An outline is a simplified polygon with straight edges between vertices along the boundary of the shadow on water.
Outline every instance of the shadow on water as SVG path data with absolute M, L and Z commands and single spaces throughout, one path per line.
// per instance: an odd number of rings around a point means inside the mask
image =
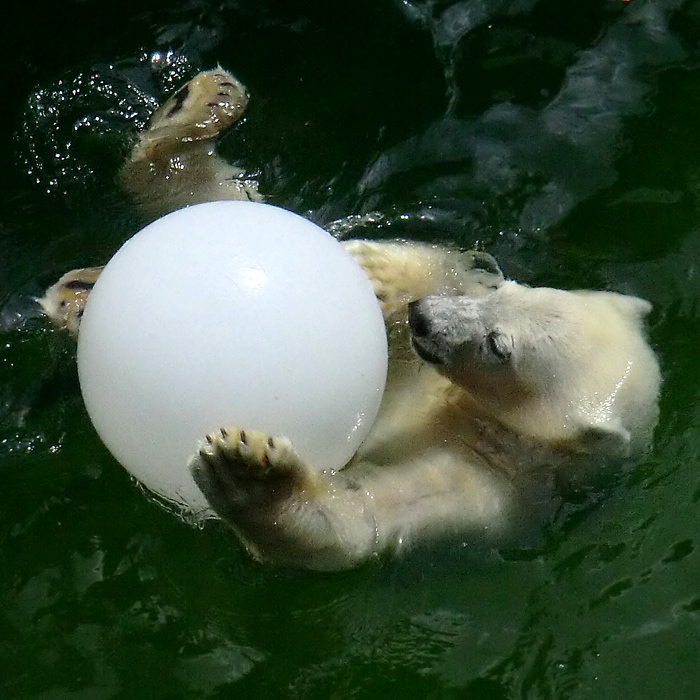
M 45 9 L 13 3 L 3 27 L 2 202 L 0 230 L 0 692 L 11 698 L 383 698 L 392 697 L 486 699 L 696 698 L 697 690 L 698 560 L 694 535 L 700 498 L 697 368 L 700 163 L 698 67 L 700 4 L 695 0 L 409 0 L 326 3 L 295 0 L 106 4 L 88 0 Z M 250 562 L 222 528 L 191 528 L 146 499 L 98 442 L 81 404 L 71 343 L 45 327 L 32 298 L 67 268 L 102 262 L 143 223 L 112 183 L 114 170 L 157 102 L 187 76 L 218 63 L 238 74 L 253 95 L 247 118 L 221 140 L 220 149 L 259 177 L 271 200 L 327 225 L 345 217 L 343 236 L 406 237 L 483 247 L 497 256 L 507 274 L 529 284 L 606 288 L 645 296 L 655 304 L 650 331 L 664 368 L 662 415 L 654 452 L 589 498 L 570 498 L 536 538 L 501 552 L 454 542 L 342 575 L 314 575 L 262 567 Z

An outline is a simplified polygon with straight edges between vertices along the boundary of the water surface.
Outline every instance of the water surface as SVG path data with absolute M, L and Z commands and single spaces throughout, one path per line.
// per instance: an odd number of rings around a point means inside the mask
M 40 6 L 14 3 L 3 25 L 0 251 L 0 689 L 4 698 L 418 698 L 695 699 L 700 681 L 700 564 L 695 542 L 700 516 L 698 375 L 700 198 L 700 2 L 675 0 L 362 0 L 336 3 L 269 0 L 258 2 L 103 3 L 87 0 Z M 165 93 L 198 70 L 219 63 L 241 77 L 253 96 L 246 120 L 222 139 L 221 149 L 258 176 L 272 201 L 327 225 L 345 215 L 381 212 L 353 234 L 385 239 L 400 236 L 482 247 L 497 255 L 506 273 L 527 284 L 613 289 L 646 297 L 655 304 L 649 331 L 664 370 L 662 416 L 653 452 L 598 492 L 566 502 L 544 532 L 509 550 L 485 552 L 454 542 L 347 574 L 317 575 L 262 567 L 250 562 L 223 528 L 194 529 L 150 502 L 101 446 L 81 406 L 71 341 L 47 328 L 30 299 L 70 267 L 101 263 L 144 223 L 111 181 L 130 139 Z

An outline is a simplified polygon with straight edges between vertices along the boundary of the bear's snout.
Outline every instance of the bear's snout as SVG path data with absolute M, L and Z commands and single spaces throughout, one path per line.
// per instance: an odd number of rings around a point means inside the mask
M 408 308 L 408 316 L 409 326 L 414 337 L 424 337 L 429 335 L 431 331 L 431 325 L 427 310 L 427 305 L 425 299 L 419 299 L 409 303 Z
M 412 347 L 419 357 L 432 365 L 443 365 L 445 358 L 439 343 L 435 337 L 432 307 L 429 299 L 425 298 L 408 303 L 408 319 L 411 335 Z

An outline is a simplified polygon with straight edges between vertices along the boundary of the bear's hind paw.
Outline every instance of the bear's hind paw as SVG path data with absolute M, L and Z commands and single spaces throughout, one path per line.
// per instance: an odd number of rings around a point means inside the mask
M 248 95 L 243 85 L 231 74 L 219 67 L 214 70 L 201 72 L 182 87 L 159 108 L 152 118 L 145 136 L 161 139 L 170 138 L 180 141 L 195 141 L 211 139 L 241 117 L 248 103 Z

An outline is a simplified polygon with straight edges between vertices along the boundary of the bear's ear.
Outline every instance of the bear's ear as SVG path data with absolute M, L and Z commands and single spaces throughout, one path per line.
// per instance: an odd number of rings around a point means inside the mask
M 504 276 L 495 258 L 489 254 L 482 251 L 470 250 L 460 254 L 460 263 L 462 264 L 464 272 L 470 282 L 477 284 L 486 289 L 497 289 L 504 281 Z
M 606 294 L 610 302 L 622 313 L 637 319 L 642 320 L 652 311 L 652 304 L 644 299 L 634 296 L 610 292 L 600 292 Z
M 623 427 L 619 419 L 617 418 L 604 422 L 598 422 L 581 426 L 578 441 L 580 448 L 584 453 L 604 457 L 624 458 L 629 456 L 630 452 L 631 435 L 629 431 Z

